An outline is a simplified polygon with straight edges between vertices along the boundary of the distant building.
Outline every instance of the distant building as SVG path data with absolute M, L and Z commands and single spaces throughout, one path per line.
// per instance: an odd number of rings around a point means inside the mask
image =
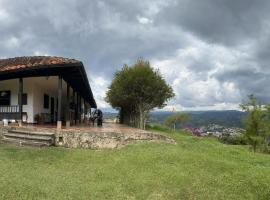
M 86 73 L 82 62 L 72 59 L 59 57 L 43 56 L 35 56 L 33 57 L 20 57 L 5 59 L 0 59 L 0 120 L 4 119 L 28 123 L 35 123 L 39 120 L 42 120 L 46 123 L 57 123 L 57 127 L 61 129 L 62 123 L 68 126 L 78 123 L 84 118 L 91 108 L 97 108 L 96 103 L 92 93 Z

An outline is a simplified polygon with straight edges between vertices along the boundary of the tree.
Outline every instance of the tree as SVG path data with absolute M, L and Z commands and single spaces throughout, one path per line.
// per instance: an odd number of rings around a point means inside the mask
M 247 111 L 247 116 L 244 121 L 246 128 L 245 134 L 250 144 L 253 148 L 254 153 L 255 152 L 259 146 L 266 144 L 269 137 L 270 129 L 270 105 L 262 105 L 262 103 L 256 99 L 257 98 L 253 95 L 248 95 L 249 99 L 247 103 L 239 105 L 246 113 Z
M 156 107 L 161 108 L 165 106 L 166 101 L 173 97 L 174 95 L 172 87 L 168 85 L 158 70 L 155 70 L 151 67 L 149 62 L 142 59 L 138 59 L 134 65 L 130 66 L 126 65 L 125 64 L 121 71 L 117 71 L 112 82 L 107 91 L 106 96 L 106 101 L 111 104 L 112 107 L 119 110 L 121 118 L 120 121 L 127 124 L 133 125 L 144 130 L 145 126 L 145 122 L 147 113 Z
M 179 124 L 187 121 L 191 118 L 190 117 L 188 114 L 184 113 L 178 113 L 180 112 L 176 113 L 167 117 L 165 120 L 165 124 L 170 127 L 174 126 L 173 127 L 174 131 L 175 131 L 177 123 L 178 124 L 179 122 Z

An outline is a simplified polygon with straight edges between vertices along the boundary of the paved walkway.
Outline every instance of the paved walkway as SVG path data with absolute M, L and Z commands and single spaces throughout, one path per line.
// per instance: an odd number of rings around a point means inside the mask
M 90 132 L 94 132 L 99 133 L 97 132 L 103 133 L 107 132 L 106 133 L 110 132 L 119 133 L 131 134 L 138 133 L 147 133 L 148 131 L 143 130 L 136 128 L 130 127 L 125 125 L 113 123 L 103 123 L 103 125 L 102 127 L 98 127 L 95 125 L 94 127 L 89 125 L 82 124 L 82 125 L 71 126 L 70 128 L 65 128 L 65 126 L 63 126 L 62 131 L 79 131 Z M 38 129 L 36 128 L 47 129 L 51 129 L 56 130 L 56 126 L 47 124 L 49 125 L 44 124 L 46 125 L 24 125 L 24 127 Z

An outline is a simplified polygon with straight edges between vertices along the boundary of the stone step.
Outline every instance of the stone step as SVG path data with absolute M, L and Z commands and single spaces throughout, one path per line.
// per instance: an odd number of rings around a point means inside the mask
M 10 132 L 3 134 L 5 137 L 10 138 L 15 138 L 29 140 L 47 141 L 53 141 L 53 137 L 51 136 L 36 135 L 32 134 L 27 134 L 15 133 Z
M 54 134 L 55 133 L 41 132 L 27 130 L 11 129 L 13 130 L 10 130 L 7 132 L 12 133 L 18 134 L 16 133 L 20 134 L 31 135 L 48 136 L 52 136 L 53 138 Z
M 44 141 L 40 142 L 42 141 L 37 142 L 39 141 L 24 140 L 20 139 L 8 138 L 4 136 L 4 139 L 3 137 L 2 142 L 13 144 L 21 146 L 30 146 L 41 147 L 45 147 L 52 146 L 52 144 L 53 143 Z
M 54 133 L 42 132 L 40 132 L 27 130 L 11 129 L 13 130 L 8 130 L 8 132 L 3 134 L 3 142 L 12 143 L 22 146 L 24 145 L 31 146 L 50 146 L 55 144 L 55 138 Z

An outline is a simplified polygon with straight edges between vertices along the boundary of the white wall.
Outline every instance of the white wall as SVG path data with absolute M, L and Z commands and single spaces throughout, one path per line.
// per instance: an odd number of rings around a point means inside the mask
M 27 105 L 24 105 L 23 108 L 23 112 L 27 112 L 28 116 L 28 118 L 27 122 L 31 123 L 33 120 L 33 111 L 32 113 L 33 107 L 33 85 L 32 85 L 30 80 L 28 79 L 24 79 L 24 84 L 23 93 L 27 93 Z M 0 91 L 10 90 L 11 92 L 11 105 L 18 105 L 18 99 L 19 83 L 19 79 L 12 79 L 10 80 L 0 81 Z
M 58 89 L 58 77 L 54 76 L 49 76 L 51 77 L 44 77 L 32 78 L 32 81 L 35 83 L 33 87 L 33 100 L 34 98 L 33 105 L 33 115 L 35 116 L 36 114 L 45 113 L 50 114 L 51 110 L 51 97 L 55 98 L 54 99 L 54 110 L 56 113 L 57 109 Z M 63 119 L 65 113 L 66 99 L 66 84 L 64 80 L 62 85 L 63 89 L 62 96 L 62 117 Z M 44 108 L 44 94 L 50 95 L 49 96 L 49 108 Z M 56 117 L 54 114 L 54 118 L 56 119 Z
M 54 99 L 55 111 L 57 111 L 57 103 L 58 91 L 57 93 L 58 85 L 58 76 L 52 76 L 50 77 L 44 77 L 24 78 L 23 81 L 24 85 L 23 89 L 23 93 L 27 93 L 27 105 L 23 105 L 23 112 L 27 112 L 28 117 L 27 122 L 30 123 L 35 123 L 34 118 L 36 114 L 45 113 L 49 114 L 51 110 L 50 107 L 51 101 L 51 97 L 55 98 Z M 19 83 L 19 79 L 12 79 L 10 80 L 0 81 L 0 91 L 7 90 L 11 90 L 11 105 L 18 105 L 18 95 Z M 62 105 L 62 119 L 65 115 L 65 109 L 67 100 L 66 95 L 67 85 L 64 80 L 63 82 Z M 43 108 L 44 94 L 49 95 L 49 108 L 47 109 Z M 72 88 L 71 90 L 71 96 L 72 94 Z

